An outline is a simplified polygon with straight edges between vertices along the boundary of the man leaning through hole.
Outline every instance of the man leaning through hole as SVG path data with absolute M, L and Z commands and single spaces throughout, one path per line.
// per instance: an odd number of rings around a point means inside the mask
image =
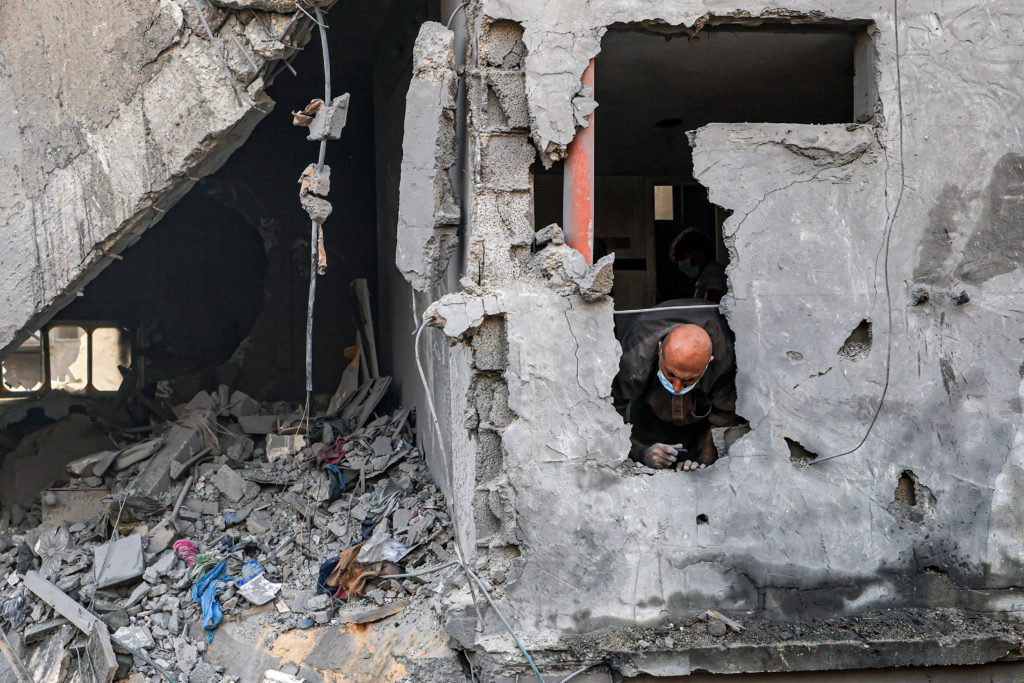
M 719 457 L 712 436 L 711 427 L 724 427 L 741 423 L 735 412 L 735 358 L 732 337 L 725 320 L 716 308 L 672 309 L 681 306 L 709 306 L 711 302 L 704 299 L 675 299 L 660 304 L 657 310 L 638 315 L 629 325 L 622 340 L 623 351 L 614 387 L 616 398 L 628 401 L 627 420 L 632 426 L 630 457 L 652 468 L 689 472 L 711 466 Z

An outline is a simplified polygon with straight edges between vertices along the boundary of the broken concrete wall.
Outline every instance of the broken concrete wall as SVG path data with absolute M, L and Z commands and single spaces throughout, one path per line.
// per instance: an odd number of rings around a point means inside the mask
M 158 3 L 137 2 L 49 7 L 31 3 L 8 6 L 0 33 L 0 92 L 7 105 L 0 114 L 0 191 L 6 248 L 0 256 L 0 352 L 12 346 L 64 305 L 120 251 L 132 243 L 200 178 L 218 168 L 274 104 L 263 93 L 262 67 L 269 59 L 282 56 L 284 47 L 277 39 L 291 26 L 289 40 L 304 42 L 309 29 L 297 30 L 290 15 L 248 11 L 234 12 L 203 5 L 227 64 L 221 61 L 190 1 L 164 0 Z
M 456 160 L 455 116 L 458 79 L 455 69 L 455 33 L 436 22 L 426 22 L 421 27 L 414 46 L 413 75 L 406 101 L 402 167 L 397 232 L 396 265 L 417 291 L 425 291 L 437 283 L 447 268 L 450 259 L 458 245 L 457 230 L 461 215 L 454 194 L 449 172 Z
M 466 414 L 487 414 L 497 394 L 507 410 L 493 431 L 501 441 L 490 446 L 476 416 L 466 426 L 477 452 L 474 537 L 496 575 L 491 584 L 528 643 L 556 650 L 561 638 L 599 629 L 671 622 L 712 606 L 785 621 L 823 615 L 851 615 L 900 605 L 973 609 L 1005 617 L 1022 616 L 1015 590 L 1022 568 L 1015 534 L 1021 523 L 1019 331 L 1024 323 L 1008 299 L 1022 284 L 1019 240 L 1021 179 L 1020 74 L 1002 68 L 1024 55 L 1019 39 L 1024 10 L 1004 4 L 990 12 L 968 3 L 900 6 L 898 17 L 875 3 L 802 0 L 779 10 L 757 2 L 572 1 L 486 0 L 470 8 L 480 45 L 468 73 L 472 186 L 467 223 L 464 293 L 483 312 L 469 325 L 444 326 L 461 350 L 492 334 L 507 356 L 497 366 L 473 367 Z M 731 262 L 725 310 L 737 339 L 739 411 L 752 428 L 714 467 L 693 475 L 643 470 L 626 460 L 628 430 L 607 399 L 618 358 L 609 300 L 587 305 L 578 295 L 560 293 L 530 268 L 530 165 L 539 151 L 547 163 L 562 155 L 576 130 L 580 76 L 609 24 L 634 21 L 694 27 L 703 22 L 852 22 L 866 29 L 877 57 L 861 95 L 879 97 L 874 107 L 858 99 L 863 126 L 710 125 L 693 134 L 694 170 L 715 203 L 734 212 L 725 227 Z M 480 649 L 507 655 L 507 640 L 496 630 L 480 637 L 456 628 Z M 661 671 L 686 672 L 679 661 Z

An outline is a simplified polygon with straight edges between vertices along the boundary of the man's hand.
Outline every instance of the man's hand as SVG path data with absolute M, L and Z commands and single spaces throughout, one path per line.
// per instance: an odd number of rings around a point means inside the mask
M 686 460 L 678 464 L 675 468 L 678 471 L 686 472 L 705 469 L 716 462 L 718 458 L 717 450 L 714 445 L 711 432 L 709 429 L 705 443 L 698 457 L 694 460 Z
M 654 469 L 666 469 L 671 467 L 676 464 L 680 450 L 685 451 L 680 444 L 672 445 L 657 443 L 646 449 L 643 458 L 643 464 Z

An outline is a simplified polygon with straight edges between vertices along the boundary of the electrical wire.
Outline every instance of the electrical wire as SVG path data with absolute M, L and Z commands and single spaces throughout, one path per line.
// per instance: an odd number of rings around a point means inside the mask
M 584 666 L 571 673 L 561 680 L 559 683 L 567 683 L 573 679 L 589 670 L 594 667 L 601 663 L 599 662 L 595 662 Z
M 619 310 L 613 311 L 613 315 L 620 315 L 646 313 L 646 312 L 699 309 L 720 309 L 720 304 L 695 304 L 691 305 L 669 306 L 624 310 Z
M 538 680 L 542 683 L 546 683 L 529 652 L 517 636 L 509 623 L 487 590 L 485 585 L 479 577 L 474 573 L 470 569 L 469 573 L 479 586 L 485 597 L 526 659 Z
M 468 6 L 469 2 L 467 1 L 462 3 L 457 7 L 453 11 L 450 16 L 446 24 L 446 28 L 450 29 L 451 24 L 458 12 Z
M 888 322 L 886 350 L 885 377 L 881 395 L 871 420 L 865 433 L 856 446 L 844 452 L 813 460 L 808 465 L 814 465 L 851 454 L 860 449 L 869 437 L 879 417 L 890 386 L 892 350 L 893 322 L 893 312 L 889 271 L 890 243 L 896 219 L 902 204 L 906 183 L 904 147 L 904 115 L 899 34 L 899 19 L 898 0 L 893 0 L 893 15 L 898 116 L 899 155 L 900 167 L 900 185 L 894 209 L 885 232 L 883 266 Z
M 317 274 L 319 238 L 321 226 L 317 221 L 311 220 L 310 252 L 310 275 L 306 327 L 305 368 L 306 374 L 306 403 L 304 414 L 309 416 L 312 398 L 312 360 L 313 324 Z M 320 7 L 315 7 L 316 20 L 319 30 L 323 59 L 324 81 L 324 107 L 331 105 L 331 77 L 330 58 L 326 28 Z M 318 174 L 323 170 L 326 155 L 327 137 L 321 139 L 316 169 Z M 308 432 L 308 416 L 307 419 L 307 434 Z

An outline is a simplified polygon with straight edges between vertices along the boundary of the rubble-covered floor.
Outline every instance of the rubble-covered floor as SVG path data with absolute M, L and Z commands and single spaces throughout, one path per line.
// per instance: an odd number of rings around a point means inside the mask
M 85 634 L 57 608 L 50 592 L 37 595 L 42 578 L 96 616 L 111 634 L 116 654 L 117 680 L 162 681 L 158 666 L 178 682 L 260 681 L 268 669 L 310 681 L 461 680 L 465 675 L 439 619 L 438 597 L 466 580 L 452 568 L 452 534 L 442 492 L 429 480 L 423 457 L 414 444 L 414 417 L 408 408 L 372 418 L 380 397 L 365 389 L 373 380 L 339 400 L 331 417 L 306 417 L 300 404 L 260 403 L 240 392 L 198 393 L 189 404 L 173 407 L 175 420 L 137 429 L 106 424 L 110 448 L 69 462 L 66 474 L 26 509 L 3 506 L 0 558 L 2 625 L 35 681 L 87 681 L 92 666 Z M 376 558 L 357 557 L 340 585 L 349 587 L 347 600 L 316 590 L 322 563 L 365 540 L 380 551 Z M 202 611 L 191 589 L 224 559 L 230 580 L 216 588 L 224 619 L 207 643 Z M 394 580 L 372 576 L 360 587 L 359 575 L 371 570 L 410 573 L 447 565 L 439 571 Z M 256 596 L 236 584 L 253 560 L 264 570 L 254 582 L 264 593 Z M 194 567 L 188 568 L 181 540 L 192 541 L 199 554 Z M 138 649 L 143 655 L 127 655 L 120 643 Z M 14 680 L 2 661 L 0 680 Z

